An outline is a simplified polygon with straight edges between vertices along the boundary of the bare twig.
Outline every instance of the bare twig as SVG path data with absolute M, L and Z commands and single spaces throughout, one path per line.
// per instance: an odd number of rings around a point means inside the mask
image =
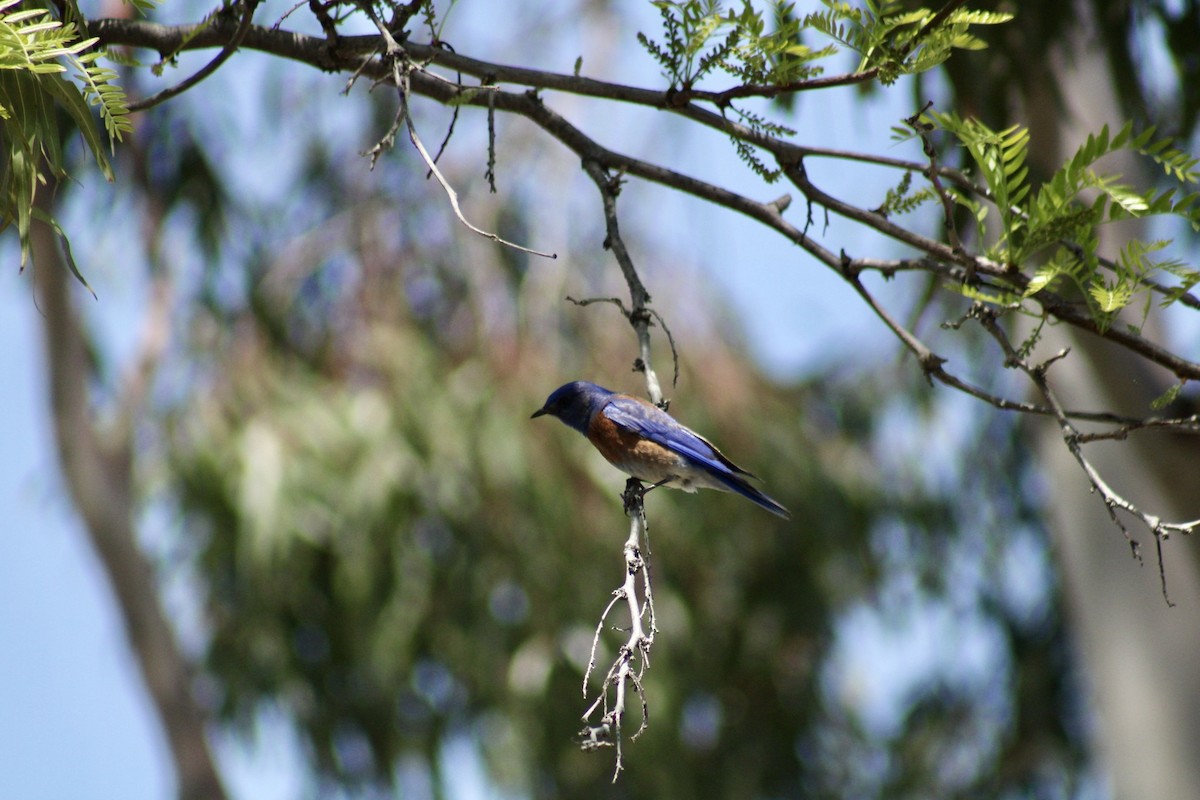
M 557 259 L 557 254 L 552 252 L 543 252 L 514 243 L 501 237 L 497 234 L 479 228 L 468 221 L 461 210 L 456 192 L 441 172 L 421 141 L 417 133 L 410 114 L 405 109 L 404 115 L 410 139 L 429 169 L 445 191 L 454 212 L 461 223 L 472 231 L 499 244 L 503 245 L 518 251 L 546 258 Z
M 1164 430 L 1174 433 L 1195 434 L 1200 433 L 1200 415 L 1191 415 L 1187 417 L 1173 418 L 1153 418 L 1129 420 L 1118 428 L 1107 431 L 1079 433 L 1078 440 L 1081 444 L 1107 440 L 1125 440 L 1131 432 L 1146 430 Z
M 453 135 L 457 121 L 458 121 L 460 108 L 456 105 L 453 109 L 450 122 L 446 133 L 436 153 L 433 158 L 435 164 L 439 162 Z M 462 85 L 462 75 L 460 72 L 455 80 L 458 85 Z M 448 43 L 443 42 L 440 46 L 453 49 Z M 426 180 L 433 176 L 431 170 L 426 173 Z M 492 191 L 495 192 L 495 188 L 492 184 Z
M 410 140 L 424 161 L 429 171 L 437 180 L 446 194 L 456 216 L 462 224 L 470 230 L 501 245 L 529 254 L 556 260 L 558 254 L 539 251 L 517 244 L 476 226 L 467 220 L 461 209 L 457 193 L 439 169 L 434 158 L 428 152 L 418 134 L 409 109 L 410 77 L 415 68 L 408 60 L 402 48 L 372 10 L 371 15 L 388 44 L 384 58 L 390 63 L 390 78 L 397 90 L 399 100 L 398 109 L 391 126 L 383 138 L 366 153 L 372 158 L 372 167 L 382 152 L 393 147 L 395 136 L 401 124 L 406 126 Z
M 1068 351 L 1064 349 L 1045 361 L 1033 365 L 1015 349 L 997 319 L 995 311 L 977 302 L 972 308 L 972 315 L 997 342 L 1005 354 L 1007 366 L 1019 369 L 1029 377 L 1046 402 L 1053 410 L 1067 448 L 1087 476 L 1093 491 L 1099 495 L 1112 521 L 1125 535 L 1134 557 L 1141 561 L 1140 544 L 1132 535 L 1117 512 L 1122 511 L 1139 520 L 1154 535 L 1162 596 L 1169 607 L 1175 606 L 1168 594 L 1161 543 L 1173 533 L 1190 534 L 1200 529 L 1200 519 L 1177 523 L 1164 522 L 1160 517 L 1143 511 L 1134 504 L 1112 489 L 1082 452 L 1080 434 L 1067 417 L 1056 394 L 1049 385 L 1047 374 L 1053 363 L 1065 357 Z
M 489 103 L 487 109 L 487 118 L 488 140 L 487 152 L 488 156 L 485 177 L 491 193 L 495 194 L 497 190 L 495 180 L 496 158 L 496 110 L 494 104 L 495 92 L 488 92 Z M 494 85 L 494 80 L 489 75 L 484 81 L 484 85 Z
M 932 127 L 929 123 L 921 121 L 921 116 L 933 105 L 931 100 L 917 112 L 903 121 L 918 134 L 921 140 L 923 151 L 929 163 L 928 167 L 922 171 L 931 184 L 942 205 L 945 230 L 951 246 L 956 252 L 965 252 L 957 230 L 954 218 L 954 201 L 941 182 L 938 168 L 937 151 L 931 137 Z M 969 283 L 973 280 L 972 266 L 968 265 L 966 278 Z
M 656 309 L 650 307 L 645 310 L 656 320 L 666 336 L 671 350 L 673 363 L 673 372 L 672 387 L 677 386 L 679 377 L 679 360 L 677 347 L 672 332 L 662 316 Z M 612 297 L 601 297 L 578 299 L 568 295 L 565 300 L 581 307 L 585 307 L 594 303 L 609 303 L 615 305 L 627 319 L 633 324 L 633 316 L 620 298 Z M 635 362 L 635 371 L 641 371 L 640 359 Z M 663 404 L 669 406 L 669 400 Z
M 649 655 L 657 630 L 648 563 L 642 553 L 642 541 L 648 542 L 648 531 L 644 508 L 644 495 L 647 490 L 636 478 L 629 478 L 623 496 L 626 511 L 631 520 L 629 535 L 624 546 L 625 576 L 622 586 L 613 591 L 613 599 L 603 612 L 593 643 L 592 653 L 584 684 L 585 699 L 587 695 L 587 680 L 595 663 L 600 632 L 610 611 L 619 600 L 624 599 L 630 616 L 630 626 L 627 639 L 619 648 L 615 659 L 606 674 L 600 693 L 582 716 L 585 726 L 578 734 L 584 750 L 614 745 L 616 753 L 613 782 L 623 769 L 622 726 L 626 712 L 629 686 L 641 699 L 641 723 L 629 739 L 634 740 L 647 728 L 649 711 L 641 678 L 649 663 Z M 588 721 L 597 710 L 603 711 L 599 721 L 593 724 Z M 632 664 L 639 659 L 639 668 L 635 671 Z M 641 592 L 637 591 L 639 575 L 641 579 Z
M 254 13 L 261 0 L 242 0 L 243 12 L 239 25 L 233 35 L 218 54 L 209 63 L 192 75 L 174 86 L 162 90 L 150 97 L 128 103 L 128 111 L 133 112 L 146 110 L 186 91 L 199 83 L 212 74 L 230 58 L 241 45 L 250 29 Z
M 583 168 L 596 184 L 601 194 L 607 232 L 604 247 L 612 252 L 622 272 L 630 292 L 631 306 L 627 316 L 637 335 L 640 355 L 634 367 L 644 374 L 647 384 L 647 390 L 652 402 L 661 407 L 666 407 L 660 385 L 652 364 L 649 330 L 651 316 L 649 305 L 651 298 L 642 281 L 620 235 L 616 204 L 621 185 L 621 175 L 609 176 L 597 161 L 584 159 Z
M 599 646 L 601 633 L 608 616 L 619 600 L 625 598 L 624 588 L 614 590 L 612 599 L 602 613 L 597 625 L 592 644 L 589 661 L 583 680 L 583 693 L 585 700 L 588 695 L 588 685 L 590 681 L 590 677 L 596 665 L 596 656 Z M 595 710 L 595 703 L 584 715 L 585 720 Z
M 446 193 L 456 215 L 462 224 L 472 231 L 497 243 L 525 253 L 551 259 L 557 259 L 557 253 L 540 251 L 520 245 L 505 239 L 496 234 L 476 227 L 466 219 L 461 210 L 456 193 L 438 169 L 421 142 L 410 119 L 407 124 L 411 140 L 421 154 L 427 165 Z
M 584 678 L 584 695 L 595 662 L 600 632 L 617 599 L 625 598 L 631 620 L 628 639 L 619 649 L 617 656 L 607 673 L 600 694 L 582 717 L 586 723 L 599 707 L 604 710 L 598 724 L 588 724 L 579 734 L 585 750 L 607 745 L 615 745 L 616 753 L 613 779 L 614 783 L 623 769 L 622 730 L 629 687 L 640 697 L 642 712 L 641 723 L 630 739 L 635 740 L 648 725 L 649 708 L 641 680 L 649 661 L 650 650 L 657 631 L 649 570 L 649 541 L 644 505 L 645 490 L 638 479 L 629 478 L 623 497 L 625 510 L 631 521 L 629 535 L 624 547 L 625 579 L 602 615 L 596 631 L 589 665 Z M 621 184 L 620 176 L 609 176 L 598 162 L 584 158 L 583 167 L 600 190 L 607 230 L 604 247 L 612 252 L 624 276 L 630 292 L 631 304 L 628 310 L 619 298 L 566 299 L 582 307 L 597 302 L 611 303 L 619 309 L 635 330 L 640 354 L 634 365 L 646 378 L 648 395 L 656 405 L 666 408 L 657 376 L 652 366 L 649 329 L 654 317 L 667 333 L 675 363 L 675 380 L 678 376 L 678 361 L 674 341 L 661 316 L 649 306 L 650 298 L 620 234 L 616 206 Z M 637 578 L 642 577 L 642 602 L 639 598 Z M 614 687 L 615 699 L 609 704 L 609 687 Z M 640 655 L 640 665 L 635 673 L 632 664 Z M 648 615 L 649 632 L 643 627 L 643 617 Z

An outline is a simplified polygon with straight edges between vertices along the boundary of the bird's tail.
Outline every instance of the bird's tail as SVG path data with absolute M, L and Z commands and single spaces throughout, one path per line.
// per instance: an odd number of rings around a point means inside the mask
M 791 514 L 784 506 L 752 485 L 745 479 L 739 475 L 721 472 L 713 474 L 728 490 L 736 493 L 752 501 L 772 513 L 785 519 L 791 519 Z

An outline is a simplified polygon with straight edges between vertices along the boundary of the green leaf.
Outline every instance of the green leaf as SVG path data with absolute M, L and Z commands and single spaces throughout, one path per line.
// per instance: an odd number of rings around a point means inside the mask
M 58 237 L 63 250 L 64 259 L 72 275 L 92 294 L 93 298 L 98 300 L 98 296 L 81 273 L 74 259 L 68 238 L 57 221 L 51 216 L 38 208 L 34 208 L 31 216 L 52 228 Z
M 59 79 L 44 81 L 42 88 L 59 103 L 75 123 L 106 180 L 112 182 L 115 177 L 105 152 L 112 141 L 105 139 L 97 128 L 87 101 L 75 86 Z
M 1151 402 L 1151 408 L 1156 411 L 1160 411 L 1175 401 L 1178 397 L 1184 385 L 1183 380 L 1170 387 L 1161 395 Z
M 1061 270 L 1055 266 L 1051 265 L 1047 265 L 1036 272 L 1027 285 L 1025 290 L 1023 296 L 1027 298 L 1047 287 L 1061 274 Z
M 456 94 L 447 101 L 447 105 L 452 107 L 465 105 L 471 103 L 480 95 L 482 89 L 471 87 L 465 87 L 458 90 Z
M 1129 305 L 1133 295 L 1133 289 L 1129 284 L 1119 283 L 1110 286 L 1100 283 L 1094 283 L 1089 289 L 1089 293 L 1095 302 L 1100 311 L 1106 313 L 1113 313 Z
M 1127 185 L 1100 183 L 1101 190 L 1128 216 L 1137 217 L 1141 216 L 1150 209 L 1150 204 L 1147 199 Z
M 988 291 L 982 288 L 963 283 L 950 283 L 945 286 L 950 290 L 958 293 L 968 299 L 1006 308 L 1013 308 L 1019 305 L 1021 298 L 1018 294 L 1001 290 L 997 291 Z

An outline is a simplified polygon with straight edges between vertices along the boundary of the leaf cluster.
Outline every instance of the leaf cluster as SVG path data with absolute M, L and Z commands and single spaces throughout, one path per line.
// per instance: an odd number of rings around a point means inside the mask
M 34 207 L 34 195 L 50 176 L 61 179 L 67 176 L 60 111 L 82 133 L 83 139 L 107 179 L 114 179 L 105 151 L 131 129 L 124 92 L 114 82 L 115 72 L 97 63 L 100 51 L 87 51 L 97 40 L 83 37 L 76 22 L 53 19 L 46 8 L 29 8 L 18 0 L 0 1 L 0 134 L 7 159 L 0 180 L 0 231 L 15 224 L 20 242 L 22 268 L 30 254 L 29 230 L 32 219 L 38 216 L 58 228 L 55 222 Z M 100 133 L 92 118 L 92 106 L 98 109 L 106 135 Z
M 784 98 L 824 72 L 820 62 L 847 48 L 861 55 L 857 73 L 872 74 L 888 85 L 901 75 L 925 71 L 941 64 L 955 48 L 980 49 L 984 43 L 968 32 L 971 25 L 1004 23 L 1013 16 L 1005 13 L 956 10 L 942 17 L 929 9 L 905 10 L 898 0 L 868 0 L 863 8 L 832 0 L 824 0 L 825 10 L 798 17 L 793 3 L 776 0 L 765 9 L 743 0 L 740 10 L 725 9 L 719 0 L 654 0 L 662 21 L 662 36 L 658 41 L 639 31 L 638 41 L 657 62 L 673 89 L 687 93 L 703 79 L 717 72 L 736 78 L 743 96 Z M 737 105 L 728 96 L 715 99 L 723 114 L 731 110 L 752 132 L 775 137 L 794 135 L 792 130 Z M 777 179 L 781 172 L 765 165 L 754 147 L 735 135 L 730 137 L 741 160 L 768 183 Z M 809 31 L 833 41 L 818 47 L 804 42 Z
M 770 4 L 771 19 L 747 0 L 739 11 L 724 10 L 719 0 L 689 0 L 682 2 L 660 0 L 653 4 L 658 7 L 663 25 L 663 38 L 660 43 L 639 31 L 638 40 L 660 65 L 673 88 L 686 92 L 695 87 L 698 81 L 716 71 L 732 76 L 745 86 L 754 86 L 766 93 L 821 75 L 824 69 L 815 62 L 834 54 L 837 50 L 832 44 L 816 50 L 802 42 L 803 22 L 794 14 L 794 3 L 777 2 Z M 722 113 L 732 112 L 745 125 L 755 132 L 777 137 L 795 135 L 793 130 L 730 102 L 722 102 Z M 779 178 L 780 172 L 766 166 L 753 147 L 733 135 L 731 139 L 740 158 L 754 171 L 770 183 Z
M 897 185 L 887 190 L 884 201 L 874 211 L 884 217 L 889 217 L 908 213 L 936 197 L 934 190 L 928 187 L 913 191 L 912 186 L 912 171 L 906 171 Z
M 663 40 L 656 41 L 639 31 L 637 40 L 658 61 L 672 86 L 685 91 L 716 70 L 738 78 L 743 85 L 784 86 L 816 77 L 824 71 L 818 63 L 845 48 L 861 55 L 857 72 L 877 71 L 884 82 L 889 84 L 901 75 L 926 71 L 945 61 L 954 49 L 982 49 L 985 44 L 968 30 L 974 25 L 994 25 L 1013 19 L 1010 13 L 958 9 L 942 16 L 927 8 L 908 10 L 900 0 L 868 0 L 860 7 L 841 0 L 822 0 L 825 10 L 797 17 L 794 3 L 775 0 L 764 10 L 748 0 L 743 0 L 740 10 L 725 10 L 719 0 L 655 0 L 663 25 Z M 804 34 L 811 30 L 833 41 L 818 48 L 804 43 Z
M 663 42 L 659 43 L 642 32 L 637 32 L 637 40 L 659 63 L 672 86 L 685 90 L 692 88 L 698 80 L 727 62 L 737 45 L 741 34 L 738 28 L 729 26 L 723 15 L 720 0 L 687 0 L 683 2 L 660 0 L 653 3 L 659 10 L 663 28 Z M 715 42 L 711 41 L 723 30 L 724 38 Z
M 1180 280 L 1164 294 L 1163 305 L 1175 302 L 1200 280 L 1200 272 L 1173 258 L 1155 258 L 1170 242 L 1131 240 L 1114 260 L 1103 259 L 1098 252 L 1100 227 L 1125 219 L 1175 215 L 1200 231 L 1200 192 L 1180 192 L 1199 180 L 1198 160 L 1174 147 L 1170 139 L 1156 139 L 1153 127 L 1134 136 L 1130 122 L 1113 135 L 1107 125 L 1087 139 L 1061 168 L 1039 186 L 1032 185 L 1027 160 L 1029 130 L 1018 124 L 997 132 L 977 120 L 933 112 L 928 119 L 954 136 L 967 151 L 996 208 L 998 223 L 995 241 L 987 250 L 988 257 L 1021 268 L 1028 264 L 1044 261 L 1018 288 L 1018 300 L 1067 282 L 1086 300 L 1101 327 L 1109 325 L 1114 315 L 1143 295 L 1148 304 L 1154 277 L 1163 272 Z M 1097 164 L 1104 158 L 1121 150 L 1138 154 L 1162 168 L 1169 185 L 1139 191 Z M 987 241 L 986 220 L 990 206 L 959 193 L 955 196 L 973 215 L 983 241 Z
M 731 140 L 740 159 L 757 174 L 769 183 L 776 181 L 782 173 L 781 169 L 768 167 L 759 156 L 755 148 L 737 136 L 730 136 Z M 796 131 L 781 124 L 773 122 L 765 116 L 731 105 L 731 109 L 741 123 L 755 131 L 778 137 L 795 135 Z
M 768 29 L 765 16 L 747 2 L 739 14 L 729 12 L 727 19 L 738 34 L 738 45 L 731 58 L 722 62 L 721 67 L 744 84 L 784 86 L 819 76 L 825 71 L 816 62 L 836 54 L 837 48 L 832 43 L 816 49 L 804 43 L 802 35 L 807 24 L 795 15 L 793 3 L 781 3 L 773 4 L 773 25 Z
M 909 9 L 899 0 L 865 0 L 861 8 L 843 0 L 822 0 L 825 10 L 806 15 L 804 26 L 820 32 L 845 48 L 860 55 L 857 72 L 877 71 L 881 83 L 889 85 L 902 75 L 924 72 L 944 62 L 954 49 L 982 50 L 985 44 L 968 30 L 974 25 L 992 25 L 1006 22 L 1014 18 L 1011 13 L 956 9 L 940 19 L 936 12 L 923 8 Z

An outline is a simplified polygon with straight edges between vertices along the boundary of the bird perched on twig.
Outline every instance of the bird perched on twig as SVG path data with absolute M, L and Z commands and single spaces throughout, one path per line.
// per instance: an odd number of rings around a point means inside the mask
M 790 514 L 785 507 L 750 484 L 747 479 L 756 477 L 730 461 L 712 444 L 651 403 L 633 396 L 616 393 L 587 381 L 574 381 L 556 389 L 532 418 L 549 414 L 583 434 L 610 463 L 627 474 L 654 486 L 667 486 L 691 492 L 704 488 L 735 492 L 779 516 L 790 519 Z

